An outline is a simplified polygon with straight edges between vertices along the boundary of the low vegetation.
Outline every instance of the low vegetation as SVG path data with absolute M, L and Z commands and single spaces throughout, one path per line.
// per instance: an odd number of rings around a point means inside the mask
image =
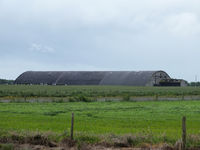
M 105 145 L 120 147 L 143 147 L 146 145 L 154 145 L 167 144 L 172 147 L 181 139 L 181 120 L 182 116 L 187 116 L 187 147 L 196 147 L 200 145 L 200 101 L 189 100 L 185 101 L 157 101 L 157 97 L 165 98 L 171 97 L 200 96 L 200 87 L 143 87 L 121 86 L 75 86 L 21 85 L 0 85 L 0 149 L 11 149 L 16 146 L 8 143 L 16 143 L 21 144 L 25 143 L 34 144 L 38 138 L 45 143 L 41 145 L 48 146 L 57 143 L 65 142 L 72 146 L 75 145 L 79 147 L 82 143 L 97 144 L 101 143 Z M 75 114 L 74 141 L 70 141 L 69 136 L 70 136 L 71 116 L 72 111 Z M 136 97 L 151 97 L 154 96 L 156 101 L 131 102 L 129 98 Z M 94 101 L 98 98 L 107 98 L 106 102 Z M 120 97 L 122 101 L 111 101 L 112 97 L 116 99 Z M 9 99 L 11 103 L 2 103 L 8 101 L 2 101 Z M 43 103 L 38 103 L 39 100 L 44 100 Z M 51 99 L 50 104 L 46 99 Z M 64 99 L 68 99 L 69 102 L 65 102 Z M 16 101 L 22 99 L 26 101 Z

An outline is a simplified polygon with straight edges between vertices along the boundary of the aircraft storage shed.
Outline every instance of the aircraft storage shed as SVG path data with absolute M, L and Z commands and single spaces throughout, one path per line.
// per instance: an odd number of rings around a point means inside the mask
M 162 71 L 28 71 L 23 73 L 15 80 L 15 84 L 33 84 L 54 85 L 121 85 L 142 86 L 160 86 L 165 85 L 170 86 L 171 83 L 168 84 L 168 81 L 172 81 L 170 77 L 166 72 Z M 180 84 L 174 83 L 173 86 L 180 86 Z M 165 82 L 162 81 L 167 81 L 167 85 Z M 166 84 L 161 84 L 161 83 L 165 83 Z

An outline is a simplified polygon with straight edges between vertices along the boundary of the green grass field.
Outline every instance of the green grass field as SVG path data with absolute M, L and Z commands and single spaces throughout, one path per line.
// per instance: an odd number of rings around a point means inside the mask
M 30 103 L 25 103 L 14 101 L 9 102 L 11 103 L 0 103 L 0 142 L 2 137 L 12 132 L 23 133 L 35 131 L 43 133 L 51 132 L 60 135 L 70 136 L 71 113 L 75 112 L 75 139 L 79 139 L 91 142 L 96 142 L 102 139 L 110 139 L 106 137 L 115 136 L 125 137 L 128 135 L 139 137 L 139 143 L 144 142 L 156 143 L 163 142 L 174 143 L 181 138 L 181 122 L 182 116 L 187 116 L 187 133 L 191 145 L 200 145 L 200 101 L 182 101 L 162 101 L 130 102 L 128 98 L 132 96 L 145 96 L 162 96 L 166 97 L 175 96 L 185 96 L 196 95 L 200 96 L 200 88 L 196 87 L 143 87 L 121 86 L 50 86 L 28 85 L 0 85 L 0 99 L 23 99 L 32 98 L 37 100 L 37 98 L 44 99 L 48 98 L 52 99 L 57 98 L 70 98 L 70 100 L 76 102 L 65 102 L 56 100 L 50 103 L 42 103 L 38 102 Z M 121 97 L 124 99 L 119 102 L 87 102 L 95 100 L 98 97 Z
M 136 96 L 157 96 L 155 95 L 162 96 L 172 96 L 193 95 L 200 95 L 200 88 L 198 87 L 144 87 L 122 86 L 51 86 L 43 85 L 45 86 L 37 85 L 0 85 L 0 96 L 1 98 L 6 97 L 11 97 L 9 98 L 16 97 L 73 97 L 77 99 L 80 97 L 116 97 L 121 96 L 119 97 Z
M 24 131 L 35 131 L 46 132 L 48 131 L 58 133 L 60 134 L 66 132 L 69 134 L 70 128 L 71 112 L 75 112 L 75 133 L 98 135 L 109 135 L 113 134 L 118 135 L 133 134 L 150 134 L 154 136 L 164 136 L 171 141 L 175 141 L 181 138 L 181 120 L 182 116 L 187 116 L 187 130 L 188 134 L 200 135 L 200 101 L 179 101 L 173 102 L 165 101 L 161 102 L 97 102 L 87 103 L 83 102 L 53 103 L 0 103 L 0 131 L 15 131 L 19 132 Z M 162 141 L 164 139 L 158 139 Z

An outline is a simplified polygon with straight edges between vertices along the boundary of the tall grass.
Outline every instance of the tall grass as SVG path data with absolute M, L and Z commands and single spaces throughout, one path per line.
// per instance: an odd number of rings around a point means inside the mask
M 0 97 L 70 97 L 74 98 L 81 97 L 118 97 L 118 96 L 122 97 L 127 98 L 131 96 L 173 96 L 192 95 L 200 95 L 200 88 L 198 87 L 144 87 L 122 86 L 54 86 L 42 85 L 44 86 L 38 85 L 0 85 Z

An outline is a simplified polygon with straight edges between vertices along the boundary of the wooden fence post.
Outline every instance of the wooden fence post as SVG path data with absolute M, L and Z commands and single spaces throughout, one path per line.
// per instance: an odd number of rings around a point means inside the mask
M 74 123 L 74 113 L 72 112 L 71 125 L 71 140 L 73 140 L 73 135 Z
M 186 118 L 185 115 L 182 119 L 182 150 L 186 150 Z

